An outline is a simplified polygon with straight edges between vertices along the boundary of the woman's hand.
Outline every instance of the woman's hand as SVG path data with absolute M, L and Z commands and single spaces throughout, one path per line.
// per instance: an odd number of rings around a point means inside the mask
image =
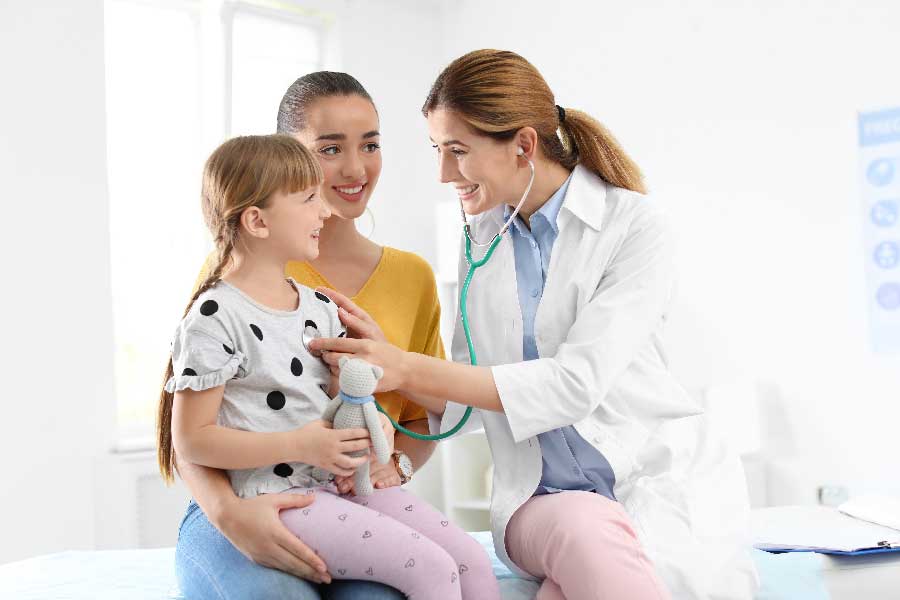
M 380 489 L 400 485 L 400 479 L 393 460 L 389 460 L 386 464 L 379 463 L 372 452 L 370 458 L 370 478 L 375 488 Z M 335 476 L 334 482 L 340 494 L 354 493 L 354 477 Z M 394 448 L 395 430 L 387 416 L 379 412 L 384 433 L 392 453 Z
M 315 290 L 324 294 L 337 304 L 339 317 L 348 330 L 348 337 L 359 339 L 367 339 L 378 342 L 387 342 L 388 340 L 377 323 L 366 311 L 359 307 L 348 298 L 339 292 L 325 287 L 320 287 Z
M 352 457 L 347 454 L 368 448 L 370 444 L 369 430 L 363 428 L 334 430 L 332 424 L 322 420 L 316 420 L 293 432 L 296 434 L 295 451 L 291 453 L 300 461 L 322 468 L 336 475 L 345 476 L 352 476 L 358 467 L 368 460 L 368 456 Z
M 408 353 L 387 342 L 376 342 L 366 339 L 334 338 L 318 338 L 309 343 L 311 350 L 322 350 L 322 358 L 332 370 L 337 369 L 341 357 L 345 356 L 362 359 L 373 365 L 381 366 L 385 374 L 378 382 L 375 392 L 386 392 L 403 388 L 407 379 L 408 365 Z
M 277 569 L 316 583 L 330 583 L 331 579 L 324 561 L 284 526 L 279 517 L 280 510 L 295 508 L 303 508 L 314 502 L 315 495 L 282 494 L 265 494 L 245 499 L 237 499 L 224 510 L 217 524 L 225 537 L 243 554 L 253 561 L 267 567 Z

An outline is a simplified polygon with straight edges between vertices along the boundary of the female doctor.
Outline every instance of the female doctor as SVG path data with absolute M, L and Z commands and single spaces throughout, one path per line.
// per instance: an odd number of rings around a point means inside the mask
M 385 368 L 380 390 L 398 389 L 429 409 L 432 433 L 448 431 L 458 423 L 468 405 L 475 409 L 462 432 L 484 426 L 495 464 L 491 518 L 496 554 L 519 576 L 542 580 L 538 600 L 636 599 L 751 599 L 757 582 L 743 532 L 748 508 L 741 466 L 710 430 L 708 420 L 669 373 L 660 335 L 673 291 L 672 248 L 664 217 L 644 193 L 641 172 L 602 125 L 583 112 L 559 107 L 541 74 L 523 58 L 509 51 L 479 50 L 456 59 L 436 79 L 423 108 L 438 157 L 441 181 L 455 186 L 464 212 L 471 217 L 472 261 L 483 258 L 486 244 L 499 234 L 501 238 L 489 260 L 473 276 L 467 304 L 473 347 L 479 366 L 471 366 L 462 324 L 457 322 L 452 347 L 454 363 L 402 351 L 384 341 L 371 318 L 341 295 L 327 291 L 345 311 L 345 320 L 361 339 L 320 339 L 312 343 L 332 366 L 344 355 L 354 355 Z M 459 265 L 461 285 L 469 267 L 464 253 Z

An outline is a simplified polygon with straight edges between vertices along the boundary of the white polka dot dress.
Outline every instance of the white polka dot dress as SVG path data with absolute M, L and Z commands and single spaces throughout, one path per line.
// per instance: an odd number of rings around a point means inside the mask
M 218 425 L 241 430 L 263 432 L 277 432 L 295 429 L 320 418 L 329 399 L 325 392 L 330 380 L 330 371 L 322 361 L 310 355 L 302 343 L 303 330 L 308 327 L 316 328 L 322 337 L 337 337 L 345 335 L 345 330 L 338 317 L 336 306 L 325 296 L 289 279 L 298 292 L 301 301 L 295 311 L 280 311 L 261 305 L 227 282 L 220 282 L 197 298 L 189 313 L 177 328 L 172 347 L 174 376 L 167 382 L 166 389 L 171 392 L 189 389 L 199 391 L 225 385 L 224 395 L 218 418 Z M 260 468 L 228 471 L 235 493 L 242 497 L 250 497 L 263 493 L 277 493 L 296 486 L 309 486 L 321 483 L 312 477 L 313 467 L 302 463 L 281 463 Z

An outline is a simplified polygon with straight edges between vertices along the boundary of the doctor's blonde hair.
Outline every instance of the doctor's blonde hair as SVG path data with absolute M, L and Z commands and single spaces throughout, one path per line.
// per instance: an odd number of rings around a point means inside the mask
M 564 107 L 564 117 L 558 109 L 552 91 L 538 70 L 520 55 L 510 51 L 481 49 L 459 57 L 444 69 L 433 84 L 422 110 L 425 116 L 439 108 L 452 110 L 477 132 L 499 140 L 510 140 L 521 128 L 530 126 L 536 130 L 543 155 L 570 170 L 580 163 L 612 185 L 642 193 L 646 191 L 641 171 L 604 126 L 585 112 Z
M 201 206 L 205 222 L 213 238 L 215 249 L 214 260 L 210 266 L 205 279 L 199 286 L 185 309 L 184 317 L 188 314 L 196 299 L 219 281 L 232 260 L 232 253 L 238 241 L 241 216 L 245 209 L 252 207 L 266 208 L 273 194 L 279 192 L 292 193 L 320 185 L 324 178 L 320 163 L 301 142 L 287 135 L 259 135 L 233 138 L 225 142 L 214 151 L 205 164 L 202 181 Z M 157 418 L 158 466 L 166 483 L 171 483 L 177 467 L 171 432 L 172 411 L 174 394 L 166 391 L 164 386 L 173 375 L 173 364 L 170 355 L 163 381 L 163 388 L 160 393 Z

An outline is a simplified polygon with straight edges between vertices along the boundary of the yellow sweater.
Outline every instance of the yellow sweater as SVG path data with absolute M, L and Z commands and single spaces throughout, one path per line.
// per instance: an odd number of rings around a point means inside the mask
M 380 326 L 388 341 L 404 350 L 441 358 L 446 357 L 440 335 L 440 308 L 434 275 L 428 263 L 417 255 L 385 246 L 381 259 L 369 279 L 352 300 L 372 317 Z M 426 418 L 425 410 L 396 392 L 376 393 L 376 400 L 400 424 Z M 286 275 L 313 289 L 321 286 L 333 288 L 331 284 L 309 264 L 304 262 L 290 262 L 286 267 Z M 210 266 L 208 260 L 197 282 L 198 286 L 205 278 Z

